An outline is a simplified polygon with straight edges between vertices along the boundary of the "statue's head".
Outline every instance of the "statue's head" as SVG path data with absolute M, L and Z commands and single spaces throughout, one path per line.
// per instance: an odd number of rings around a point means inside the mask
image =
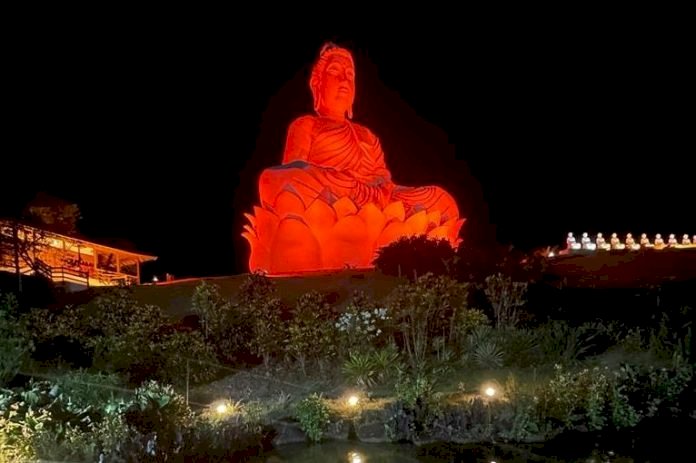
M 318 60 L 313 66 L 310 79 L 310 87 L 313 95 L 315 111 L 323 115 L 338 113 L 352 118 L 352 110 L 355 94 L 355 69 L 352 55 L 349 50 L 331 43 L 327 43 L 321 49 Z

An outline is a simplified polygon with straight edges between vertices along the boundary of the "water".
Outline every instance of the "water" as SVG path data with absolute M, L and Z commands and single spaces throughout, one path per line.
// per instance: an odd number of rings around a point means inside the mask
M 442 444 L 420 447 L 404 444 L 369 444 L 357 442 L 330 442 L 319 445 L 297 444 L 283 446 L 277 449 L 265 459 L 265 463 L 421 463 L 497 462 L 559 462 L 563 461 L 582 462 L 629 462 L 635 460 L 618 455 L 613 452 L 590 451 L 581 456 L 577 455 L 567 458 L 556 456 L 541 455 L 531 450 L 512 447 L 478 445 L 464 446 Z

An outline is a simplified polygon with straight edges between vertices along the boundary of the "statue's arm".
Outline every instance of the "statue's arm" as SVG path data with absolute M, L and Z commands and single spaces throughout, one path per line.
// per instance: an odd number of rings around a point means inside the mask
M 293 121 L 289 126 L 288 130 L 283 158 L 283 165 L 294 161 L 303 160 L 307 160 L 309 154 L 312 141 L 312 136 L 315 120 L 312 116 L 301 116 Z

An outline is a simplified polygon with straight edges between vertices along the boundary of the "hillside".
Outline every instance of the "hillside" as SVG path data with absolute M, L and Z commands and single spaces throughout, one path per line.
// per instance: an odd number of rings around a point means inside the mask
M 384 275 L 375 271 L 354 271 L 349 270 L 322 274 L 285 277 L 273 277 L 280 296 L 286 303 L 293 304 L 296 299 L 303 294 L 313 290 L 330 294 L 337 305 L 341 306 L 348 302 L 354 291 L 362 291 L 367 295 L 376 300 L 381 300 L 391 292 L 402 280 L 396 277 Z M 161 283 L 154 285 L 142 285 L 134 287 L 134 296 L 136 300 L 143 304 L 159 305 L 167 315 L 174 319 L 179 319 L 190 313 L 190 302 L 195 287 L 203 281 L 218 285 L 222 296 L 235 299 L 240 286 L 246 278 L 246 274 L 221 277 L 197 278 Z
M 678 282 L 696 279 L 696 249 L 666 249 L 660 250 L 595 252 L 588 254 L 577 254 L 554 258 L 549 260 L 548 273 L 553 276 L 564 280 L 564 285 L 572 287 L 635 288 L 655 286 L 670 282 Z

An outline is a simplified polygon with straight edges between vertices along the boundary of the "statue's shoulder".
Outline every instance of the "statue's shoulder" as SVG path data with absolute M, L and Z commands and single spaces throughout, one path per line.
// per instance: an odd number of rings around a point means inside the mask
M 317 120 L 316 116 L 308 115 L 303 115 L 296 118 L 290 123 L 289 130 L 311 130 L 315 125 Z

